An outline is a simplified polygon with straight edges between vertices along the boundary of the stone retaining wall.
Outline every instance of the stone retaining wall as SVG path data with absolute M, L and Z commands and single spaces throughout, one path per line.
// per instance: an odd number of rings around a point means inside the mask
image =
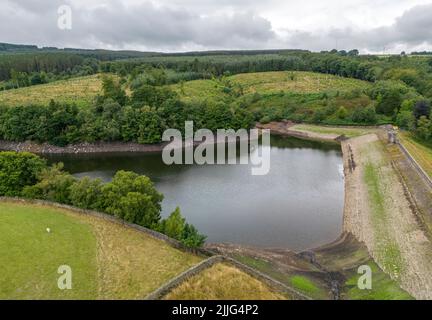
M 222 256 L 213 256 L 192 267 L 174 278 L 170 280 L 159 288 L 145 297 L 145 300 L 160 300 L 171 291 L 192 277 L 198 274 L 204 270 L 209 268 L 214 265 L 223 261 L 224 260 Z
M 193 277 L 216 264 L 224 262 L 230 264 L 249 275 L 282 293 L 288 294 L 291 297 L 296 300 L 310 300 L 312 299 L 278 281 L 268 276 L 263 273 L 233 259 L 225 256 L 217 255 L 218 256 L 213 256 L 192 267 L 176 277 L 172 279 L 150 294 L 144 299 L 149 300 L 160 300 L 174 289 Z

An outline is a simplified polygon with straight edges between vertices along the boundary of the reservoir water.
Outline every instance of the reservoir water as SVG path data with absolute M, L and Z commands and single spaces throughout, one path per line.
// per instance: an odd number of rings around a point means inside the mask
M 263 247 L 277 247 L 295 250 L 301 250 L 321 245 L 336 239 L 341 232 L 343 210 L 344 188 L 341 151 L 339 146 L 295 139 L 271 136 L 271 170 L 266 176 L 252 176 L 250 165 L 164 165 L 160 153 L 145 154 L 141 153 L 114 153 L 75 155 L 52 155 L 48 157 L 50 162 L 64 162 L 66 170 L 79 177 L 85 176 L 98 177 L 108 182 L 118 170 L 128 170 L 149 176 L 154 182 L 159 191 L 164 194 L 163 209 L 162 215 L 166 218 L 178 205 L 183 215 L 203 233 L 208 236 L 207 242 L 224 242 Z M 238 155 L 244 157 L 249 155 Z

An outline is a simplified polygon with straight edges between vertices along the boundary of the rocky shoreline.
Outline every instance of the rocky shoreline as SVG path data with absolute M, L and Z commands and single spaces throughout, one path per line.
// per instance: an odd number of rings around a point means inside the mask
M 23 152 L 30 152 L 38 154 L 77 154 L 81 153 L 85 154 L 90 153 L 126 152 L 161 152 L 163 148 L 167 145 L 167 143 L 151 144 L 126 143 L 124 142 L 105 142 L 72 144 L 64 147 L 55 146 L 47 143 L 39 144 L 27 141 L 25 142 L 17 142 L 0 140 L 0 150 Z

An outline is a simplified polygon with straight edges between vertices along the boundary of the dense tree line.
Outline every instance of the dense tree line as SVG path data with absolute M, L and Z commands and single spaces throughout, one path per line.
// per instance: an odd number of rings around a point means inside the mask
M 93 59 L 83 59 L 77 67 L 67 71 L 71 74 L 88 74 L 100 71 L 117 73 L 121 79 L 119 83 L 104 81 L 104 92 L 91 107 L 85 110 L 78 110 L 72 106 L 59 105 L 54 102 L 49 106 L 33 106 L 26 110 L 24 106 L 15 110 L 2 109 L 0 117 L 0 137 L 11 140 L 24 140 L 47 141 L 60 145 L 80 141 L 134 141 L 142 143 L 152 143 L 160 141 L 161 133 L 167 128 L 182 128 L 183 120 L 192 120 L 207 128 L 225 127 L 234 128 L 249 128 L 254 121 L 267 121 L 284 119 L 329 124 L 367 124 L 394 123 L 415 133 L 423 139 L 429 140 L 430 111 L 418 116 L 416 109 L 419 104 L 428 105 L 432 97 L 432 59 L 428 57 L 402 55 L 386 57 L 360 56 L 357 50 L 345 51 L 333 50 L 329 52 L 314 53 L 303 51 L 256 52 L 252 54 L 247 52 L 203 54 L 194 56 L 182 54 L 162 55 L 156 54 L 143 58 L 101 62 Z M 234 86 L 224 79 L 226 75 L 240 73 L 285 70 L 310 71 L 360 79 L 373 82 L 373 88 L 367 92 L 353 92 L 346 94 L 301 95 L 281 94 L 270 96 L 243 96 L 242 88 Z M 215 78 L 223 88 L 224 97 L 221 101 L 183 102 L 172 92 L 162 86 L 174 83 L 182 83 L 190 80 Z M 11 79 L 5 83 L 15 87 L 47 82 L 51 76 L 43 71 L 30 73 L 9 69 Z M 126 85 L 133 91 L 130 98 L 123 92 Z M 27 119 L 32 119 L 33 128 Z M 226 99 L 226 92 L 232 99 Z M 352 106 L 355 101 L 357 107 Z
M 100 211 L 115 216 L 128 222 L 137 224 L 163 233 L 180 241 L 188 247 L 198 247 L 203 245 L 206 237 L 200 234 L 193 225 L 186 223 L 178 207 L 167 219 L 161 219 L 161 203 L 163 199 L 163 195 L 157 191 L 152 182 L 148 177 L 131 172 L 121 171 L 117 172 L 111 182 L 105 183 L 98 179 L 91 179 L 86 177 L 79 180 L 63 170 L 62 164 L 58 164 L 48 167 L 44 160 L 31 153 L 0 152 L 0 196 L 23 197 L 33 199 L 41 199 L 75 206 L 80 208 Z
M 40 142 L 47 142 L 61 146 L 72 143 L 84 141 L 90 142 L 101 141 L 131 141 L 141 143 L 156 143 L 161 141 L 162 133 L 169 128 L 176 128 L 184 131 L 184 121 L 194 121 L 197 127 L 207 128 L 213 130 L 222 128 L 231 129 L 250 128 L 253 124 L 253 117 L 251 113 L 237 104 L 229 101 L 184 103 L 173 91 L 167 88 L 148 85 L 144 85 L 133 91 L 132 97 L 128 98 L 120 83 L 112 77 L 106 77 L 103 81 L 103 94 L 98 97 L 92 106 L 80 109 L 74 105 L 57 103 L 53 101 L 48 105 L 38 105 L 20 106 L 12 108 L 6 107 L 0 107 L 0 138 L 5 140 L 18 141 L 30 140 Z
M 23 72 L 30 74 L 33 72 L 42 72 L 58 74 L 62 72 L 67 72 L 73 70 L 73 68 L 82 64 L 85 58 L 72 54 L 50 53 L 38 53 L 36 54 L 24 53 L 18 54 L 4 54 L 0 55 L 0 80 L 7 80 L 11 79 L 13 70 L 16 72 Z
M 73 77 L 84 76 L 94 74 L 99 71 L 99 63 L 97 60 L 88 58 L 75 61 L 71 60 L 60 62 L 57 64 L 53 63 L 48 65 L 42 62 L 36 57 L 32 60 L 27 61 L 23 60 L 18 63 L 12 63 L 15 68 L 10 68 L 6 61 L 3 61 L 0 55 L 0 73 L 3 78 L 4 82 L 0 83 L 0 91 L 47 83 L 55 81 L 67 79 Z

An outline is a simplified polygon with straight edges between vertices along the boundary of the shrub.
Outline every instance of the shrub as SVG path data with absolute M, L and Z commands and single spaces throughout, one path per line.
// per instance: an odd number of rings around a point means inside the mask
M 102 190 L 103 182 L 99 179 L 91 179 L 88 177 L 84 177 L 71 185 L 70 190 L 70 201 L 72 205 L 85 209 L 97 210 L 102 208 Z
M 153 222 L 157 222 L 160 220 L 161 202 L 164 196 L 158 192 L 149 178 L 145 176 L 141 176 L 132 172 L 118 171 L 111 182 L 106 184 L 102 188 L 102 207 L 105 212 L 112 214 L 120 218 L 124 218 L 129 222 L 140 224 L 147 227 L 152 227 Z
M 183 232 L 185 225 L 185 220 L 182 216 L 179 207 L 177 207 L 170 215 L 169 217 L 161 222 L 161 231 L 168 236 L 178 240 L 182 240 Z
M 36 184 L 39 173 L 46 167 L 46 163 L 44 160 L 33 154 L 25 152 L 20 153 L 14 152 L 0 152 L 0 196 L 20 196 L 24 187 Z
M 35 198 L 40 199 L 67 204 L 71 204 L 70 197 L 70 188 L 73 184 L 75 182 L 75 178 L 70 175 L 69 173 L 62 171 L 64 165 L 60 163 L 52 166 L 52 167 L 43 169 L 38 175 L 38 182 L 34 185 L 25 187 L 23 191 L 23 196 L 29 198 Z
M 375 107 L 372 105 L 365 108 L 359 107 L 355 109 L 352 115 L 352 121 L 356 123 L 366 123 L 371 124 L 376 122 L 376 114 Z
M 348 113 L 345 107 L 341 106 L 336 113 L 336 117 L 340 119 L 345 119 L 347 117 Z
M 181 242 L 185 245 L 189 247 L 201 247 L 204 243 L 207 237 L 203 235 L 198 232 L 198 231 L 194 226 L 190 224 L 186 224 L 184 228 Z

